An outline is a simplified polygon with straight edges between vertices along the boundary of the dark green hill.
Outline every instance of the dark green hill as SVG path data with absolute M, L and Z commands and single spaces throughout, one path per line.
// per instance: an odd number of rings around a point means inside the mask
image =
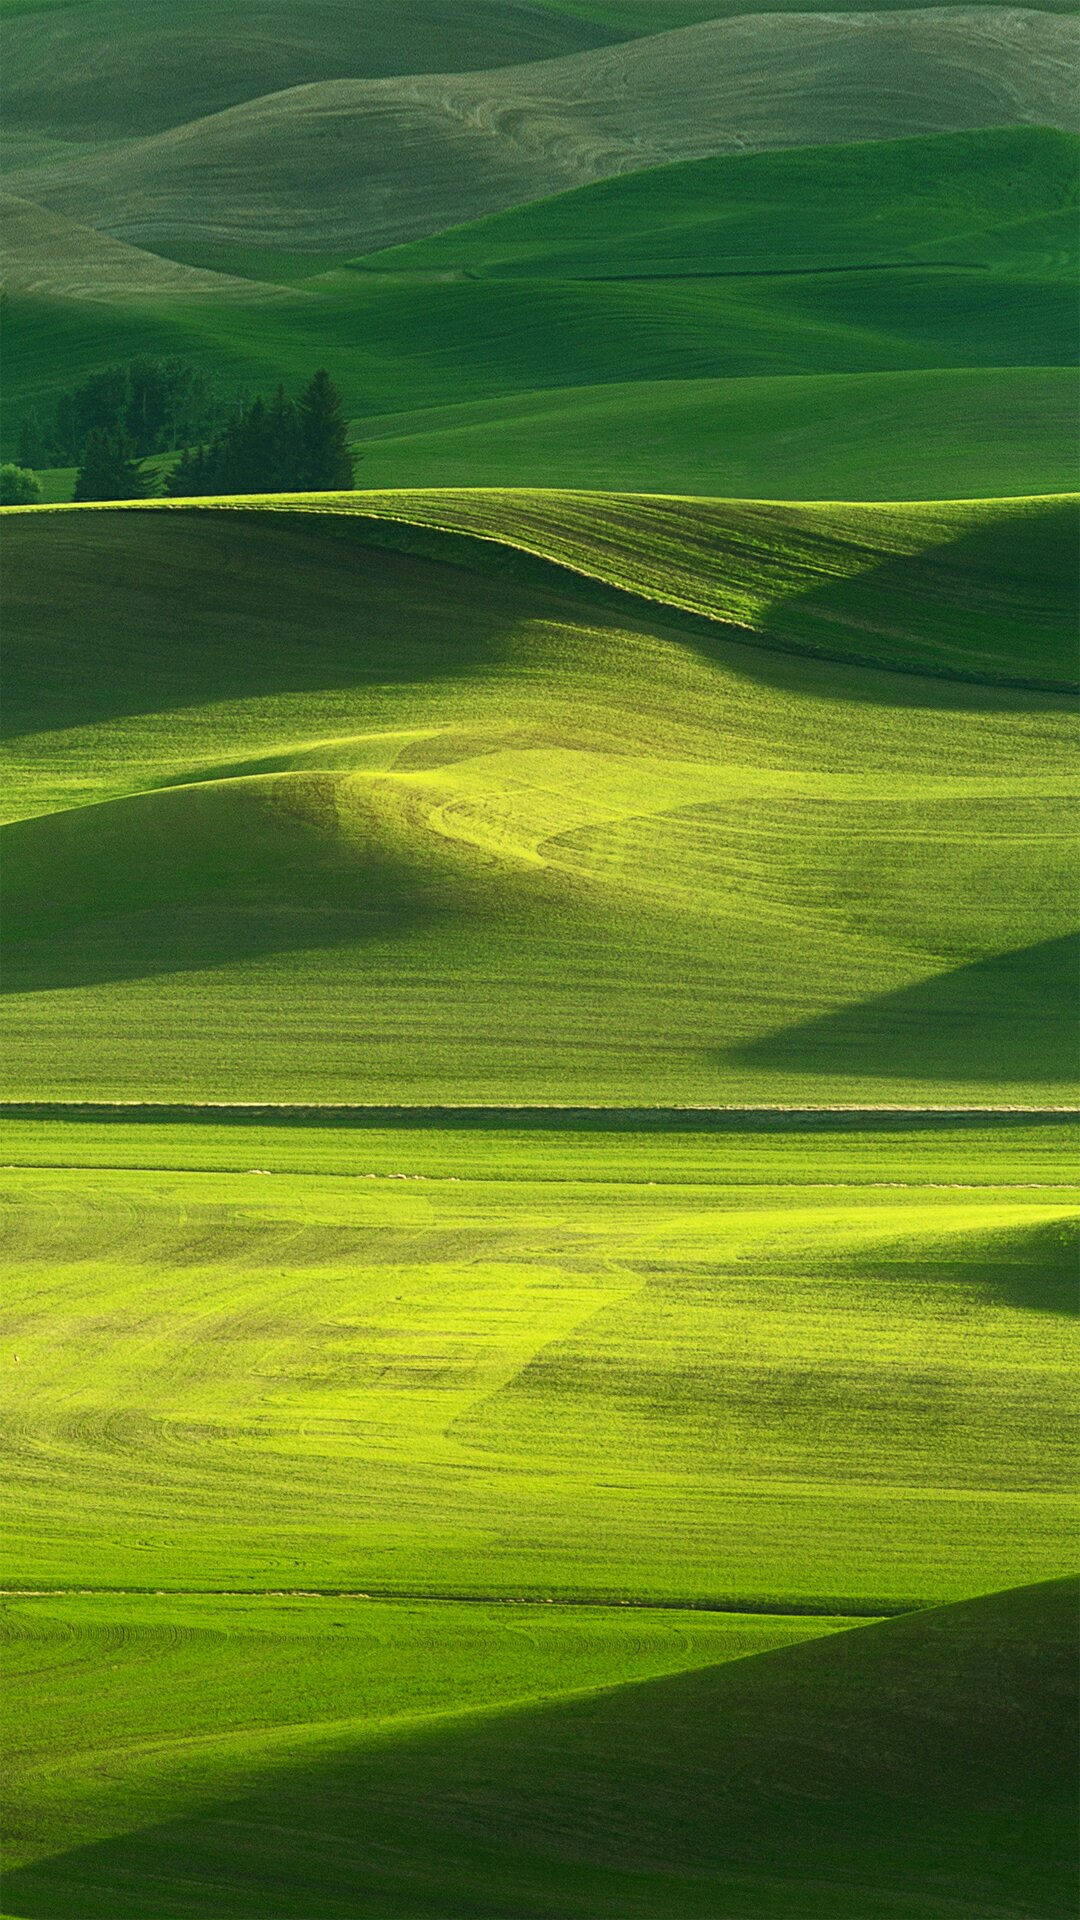
M 444 271 L 551 278 L 637 278 L 835 271 L 930 266 L 1069 281 L 1077 250 L 1078 142 L 1074 136 L 1042 128 L 1005 128 L 932 137 L 701 160 L 620 176 L 369 257 L 366 265 L 384 272 Z

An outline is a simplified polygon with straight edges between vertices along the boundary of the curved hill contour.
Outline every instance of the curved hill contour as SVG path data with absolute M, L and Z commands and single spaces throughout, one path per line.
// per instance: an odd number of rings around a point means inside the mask
M 825 1102 L 1059 1104 L 1071 1092 L 1074 892 L 1073 729 L 1061 695 L 782 654 L 646 597 L 674 553 L 685 599 L 719 589 L 694 563 L 691 503 L 648 503 L 641 514 L 572 501 L 533 537 L 565 553 L 591 526 L 634 600 L 540 560 L 493 570 L 491 541 L 378 527 L 353 514 L 177 509 L 30 511 L 7 520 L 6 722 L 13 738 L 8 848 L 7 1070 L 11 1095 L 165 1098 L 591 1104 Z M 1016 678 L 1016 654 L 1053 650 L 1053 612 L 1044 575 L 1058 549 L 1053 509 L 992 513 L 915 516 L 791 515 L 715 510 L 738 594 L 765 631 L 789 609 L 794 647 L 869 647 L 931 667 L 998 649 L 990 671 Z M 898 630 L 889 631 L 866 591 L 876 565 Z M 976 621 L 963 611 L 981 565 Z
M 272 290 L 261 283 L 182 264 L 129 245 L 33 203 L 6 194 L 0 195 L 0 252 L 5 290 L 28 295 L 94 300 L 119 300 L 165 295 L 175 298 L 209 295 L 243 301 L 273 297 Z
M 406 8 L 387 0 L 290 0 L 286 6 L 254 0 L 174 0 L 165 13 L 153 0 L 108 0 L 107 31 L 101 7 L 49 4 L 0 10 L 0 39 L 3 49 L 2 113 L 7 134 L 54 135 L 59 141 L 109 139 L 156 132 L 261 95 L 300 85 L 347 77 L 377 78 L 405 73 L 468 71 L 556 57 L 621 37 L 617 24 L 611 28 L 577 17 L 571 9 L 519 0 L 410 0 Z M 628 0 L 626 32 L 632 35 L 640 0 Z
M 977 1912 L 1005 1920 L 1068 1920 L 1077 1868 L 1072 1780 L 1076 1733 L 1076 1583 L 1064 1581 L 1002 1593 L 676 1675 L 634 1681 L 574 1698 L 428 1721 L 394 1738 L 338 1738 L 275 1766 L 238 1746 L 232 1792 L 224 1779 L 210 1806 L 181 1808 L 93 1846 L 75 1847 L 11 1876 L 9 1898 L 29 1916 L 55 1914 L 74 1893 L 87 1920 L 143 1920 L 146 1887 L 153 1885 L 168 1915 L 255 1915 L 272 1887 L 283 1916 L 292 1897 L 313 1920 L 345 1920 L 353 1914 L 481 1919 L 496 1910 L 507 1919 L 699 1920 L 719 1914 L 767 1920 L 955 1920 Z
M 14 189 L 124 239 L 165 247 L 199 241 L 265 247 L 367 251 L 424 235 L 502 208 L 642 167 L 726 152 L 873 139 L 1018 123 L 1073 126 L 1077 22 L 1023 9 L 959 7 L 903 13 L 771 16 L 715 21 L 615 47 L 490 73 L 329 82 L 276 93 L 114 150 L 15 172 Z
M 474 537 L 522 551 L 650 601 L 698 614 L 801 649 L 881 666 L 1065 689 L 1077 682 L 1073 593 L 1077 540 L 1075 496 L 902 505 L 753 502 L 537 490 L 445 490 L 339 495 L 336 509 Z M 280 511 L 333 511 L 325 495 L 280 500 Z

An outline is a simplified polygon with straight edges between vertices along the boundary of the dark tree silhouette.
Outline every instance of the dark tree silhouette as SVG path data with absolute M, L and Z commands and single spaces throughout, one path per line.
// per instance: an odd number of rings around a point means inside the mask
M 301 456 L 299 486 L 305 490 L 350 490 L 355 484 L 354 462 L 349 446 L 344 411 L 340 395 L 326 369 L 319 369 L 312 377 L 300 398 L 298 406 Z
M 77 477 L 74 500 L 81 501 L 140 499 L 148 493 L 147 482 L 138 465 L 133 440 L 121 429 L 94 428 L 87 437 Z
M 312 377 L 298 403 L 291 400 L 280 383 L 269 406 L 260 395 L 235 409 L 223 432 L 208 445 L 185 449 L 167 484 L 172 497 L 214 494 L 280 493 L 289 491 L 350 489 L 355 481 L 341 398 L 325 370 Z

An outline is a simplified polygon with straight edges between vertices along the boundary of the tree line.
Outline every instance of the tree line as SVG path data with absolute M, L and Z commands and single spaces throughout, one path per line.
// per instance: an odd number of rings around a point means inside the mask
M 325 369 L 315 372 L 297 400 L 290 399 L 282 384 L 268 405 L 260 395 L 234 415 L 223 432 L 193 450 L 186 446 L 168 484 L 172 496 L 300 491 L 348 490 L 354 486 L 355 474 L 341 398 Z
M 19 435 L 19 466 L 30 476 L 39 465 L 77 464 L 75 500 L 140 499 L 157 490 L 155 479 L 140 464 L 150 454 L 181 449 L 180 459 L 164 483 L 170 496 L 351 489 L 356 479 L 341 397 L 326 370 L 318 369 L 295 400 L 281 386 L 268 404 L 261 395 L 224 406 L 214 396 L 203 374 L 179 361 L 140 361 L 106 370 L 61 396 L 47 431 L 35 414 L 24 418 Z M 16 486 L 14 469 L 5 478 L 5 493 Z
M 157 452 L 167 452 L 211 435 L 224 425 L 238 402 L 220 397 L 203 370 L 181 359 L 142 356 L 125 365 L 113 365 L 61 393 L 51 413 L 44 420 L 35 409 L 25 414 L 19 426 L 17 459 L 20 466 L 30 470 L 79 464 L 91 433 L 123 434 L 131 443 L 133 457 L 144 458 Z

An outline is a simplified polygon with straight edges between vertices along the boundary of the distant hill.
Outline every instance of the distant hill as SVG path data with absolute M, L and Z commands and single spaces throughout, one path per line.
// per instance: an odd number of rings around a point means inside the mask
M 488 217 L 417 242 L 371 254 L 359 263 L 381 272 L 621 280 L 826 272 L 913 267 L 1007 272 L 1026 281 L 1036 276 L 1068 283 L 1077 253 L 1077 203 L 1080 196 L 1080 146 L 1075 135 L 1031 126 L 712 158 L 627 174 Z
M 975 7 L 906 12 L 760 16 L 712 22 L 600 49 L 484 73 L 413 74 L 403 79 L 335 79 L 275 92 L 155 135 L 64 159 L 62 144 L 11 174 L 12 190 L 114 236 L 166 250 L 199 241 L 246 246 L 363 251 L 419 237 L 483 214 L 644 166 L 727 152 L 863 140 L 1019 123 L 1067 127 L 1074 125 L 1077 22 L 1036 11 Z
M 158 295 L 178 297 L 207 294 L 241 301 L 267 297 L 272 291 L 253 282 L 194 267 L 131 246 L 32 203 L 2 193 L 0 197 L 0 254 L 3 264 L 3 283 L 7 292 L 91 300 L 135 298 Z
M 833 0 L 814 8 L 802 0 L 526 0 L 409 0 L 408 6 L 385 0 L 288 0 L 176 0 L 164 10 L 157 0 L 0 0 L 0 113 L 9 145 L 106 141 L 165 130 L 265 94 L 328 80 L 468 72 L 554 58 L 715 19 L 748 14 L 861 11 L 861 0 Z M 1068 15 L 1070 0 L 1047 0 L 1043 11 Z
M 235 389 L 303 379 L 323 361 L 340 384 L 364 451 L 368 486 L 542 485 L 803 499 L 931 499 L 1063 492 L 1075 484 L 1075 136 L 1026 127 L 720 158 L 627 175 L 354 262 L 230 246 L 190 250 L 190 263 L 219 272 L 206 298 L 181 266 L 64 227 L 58 215 L 26 213 L 29 293 L 11 285 L 6 322 L 6 432 L 12 445 L 20 413 L 123 354 L 181 352 Z M 48 293 L 50 286 L 109 295 L 110 307 Z M 50 236 L 44 268 L 36 234 Z

